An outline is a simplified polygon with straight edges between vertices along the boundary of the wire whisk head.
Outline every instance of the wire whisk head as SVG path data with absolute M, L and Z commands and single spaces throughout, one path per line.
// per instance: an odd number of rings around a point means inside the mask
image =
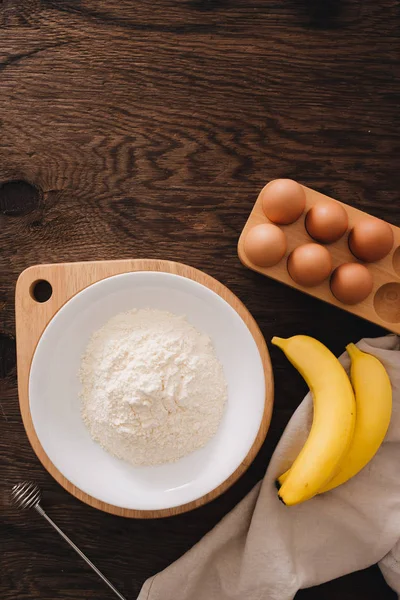
M 11 492 L 11 496 L 14 504 L 19 508 L 24 509 L 33 508 L 39 504 L 41 496 L 39 487 L 33 482 L 26 481 L 18 484 L 14 485 Z

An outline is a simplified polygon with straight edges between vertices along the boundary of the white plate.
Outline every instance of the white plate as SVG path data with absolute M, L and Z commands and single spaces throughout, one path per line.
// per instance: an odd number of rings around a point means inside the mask
M 263 416 L 265 397 L 265 381 L 262 361 L 256 344 L 248 328 L 233 308 L 218 295 L 203 285 L 181 276 L 160 272 L 134 272 L 114 276 L 92 285 L 79 293 L 64 305 L 51 321 L 40 339 L 32 361 L 29 384 L 30 409 L 36 433 L 44 450 L 57 469 L 72 483 L 86 493 L 103 502 L 126 509 L 157 510 L 172 508 L 198 499 L 224 482 L 239 466 L 248 453 L 257 435 Z M 80 386 L 78 375 L 81 357 L 92 334 L 117 313 L 135 308 L 146 308 L 167 310 L 178 315 L 184 314 L 193 325 L 210 336 L 223 367 L 228 384 L 228 401 L 222 422 L 216 435 L 205 447 L 172 464 L 149 467 L 134 467 L 110 455 L 92 440 L 81 419 L 79 394 Z

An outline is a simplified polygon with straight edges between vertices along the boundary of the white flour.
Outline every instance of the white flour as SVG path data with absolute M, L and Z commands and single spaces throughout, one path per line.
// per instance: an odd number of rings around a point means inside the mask
M 80 375 L 82 386 L 82 416 L 93 438 L 112 454 L 135 465 L 158 464 L 175 461 L 202 446 L 217 432 L 227 397 L 227 386 L 222 366 L 215 354 L 210 338 L 197 330 L 183 317 L 159 310 L 141 309 L 118 314 L 92 336 L 82 360 Z

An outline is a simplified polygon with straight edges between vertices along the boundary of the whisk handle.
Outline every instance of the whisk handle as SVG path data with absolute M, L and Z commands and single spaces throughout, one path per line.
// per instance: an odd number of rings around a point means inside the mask
M 115 594 L 120 600 L 126 600 L 126 599 L 88 558 L 72 541 L 54 522 L 46 513 L 38 503 L 34 508 L 42 517 L 44 517 L 57 532 L 76 552 L 97 574 L 103 581 Z

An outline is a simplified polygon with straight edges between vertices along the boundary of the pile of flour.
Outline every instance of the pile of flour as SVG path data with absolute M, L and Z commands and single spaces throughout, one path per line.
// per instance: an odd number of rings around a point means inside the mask
M 112 454 L 135 465 L 151 465 L 175 461 L 201 447 L 215 434 L 223 414 L 224 406 L 227 399 L 227 386 L 222 366 L 216 356 L 211 340 L 188 323 L 185 318 L 163 311 L 148 309 L 141 309 L 119 314 L 114 317 L 92 336 L 82 360 L 80 374 L 81 384 L 82 417 L 92 437 Z

